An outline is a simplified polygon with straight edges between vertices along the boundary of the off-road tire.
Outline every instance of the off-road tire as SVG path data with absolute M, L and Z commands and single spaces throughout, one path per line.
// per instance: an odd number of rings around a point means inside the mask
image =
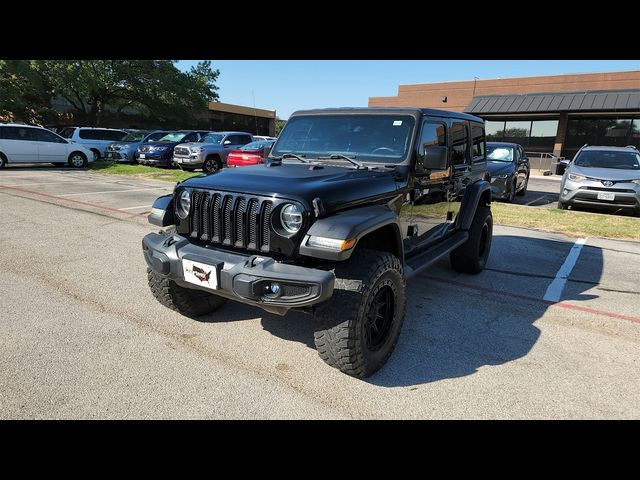
M 198 317 L 217 310 L 224 305 L 226 299 L 217 295 L 198 290 L 183 288 L 170 279 L 159 274 L 147 267 L 147 273 L 148 281 L 151 291 L 154 296 L 161 304 L 186 316 L 191 318 Z
M 480 273 L 485 267 L 490 252 L 492 237 L 493 220 L 490 207 L 482 205 L 478 205 L 469 232 L 469 237 L 467 241 L 450 253 L 450 262 L 453 269 L 458 272 L 476 274 Z
M 362 378 L 369 376 L 379 370 L 386 362 L 395 348 L 404 319 L 406 304 L 405 283 L 402 266 L 399 259 L 390 253 L 373 250 L 356 250 L 349 260 L 335 268 L 336 281 L 332 298 L 320 305 L 316 311 L 316 318 L 320 325 L 314 333 L 314 340 L 319 356 L 329 365 L 351 376 Z M 367 317 L 375 307 L 379 307 L 378 299 L 382 296 L 392 298 L 392 307 L 384 312 L 390 312 L 387 325 L 384 320 L 385 314 L 381 317 L 384 327 L 378 330 L 385 332 L 374 349 L 370 349 L 367 333 L 373 331 L 368 328 Z

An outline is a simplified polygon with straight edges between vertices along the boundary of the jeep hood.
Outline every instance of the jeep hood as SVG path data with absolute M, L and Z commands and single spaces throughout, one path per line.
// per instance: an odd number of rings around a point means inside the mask
M 398 187 L 390 171 L 378 170 L 357 170 L 353 168 L 330 166 L 314 169 L 307 164 L 286 164 L 270 167 L 264 164 L 252 166 L 225 169 L 216 174 L 193 177 L 181 183 L 180 186 L 186 186 L 241 193 L 295 199 L 303 201 L 310 207 L 313 199 L 318 197 L 322 200 L 324 208 L 329 211 L 347 207 L 351 205 L 393 196 Z

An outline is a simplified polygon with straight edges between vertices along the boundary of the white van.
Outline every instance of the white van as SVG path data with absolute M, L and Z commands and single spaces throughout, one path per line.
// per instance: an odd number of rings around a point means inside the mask
M 19 124 L 0 124 L 0 169 L 8 163 L 51 163 L 58 166 L 68 165 L 78 168 L 87 166 L 94 158 L 93 152 L 83 146 L 69 141 L 45 128 Z
M 121 140 L 129 133 L 123 130 L 105 128 L 83 127 L 65 127 L 60 133 L 61 136 L 69 140 L 82 145 L 94 152 L 94 159 L 106 158 L 108 145 Z

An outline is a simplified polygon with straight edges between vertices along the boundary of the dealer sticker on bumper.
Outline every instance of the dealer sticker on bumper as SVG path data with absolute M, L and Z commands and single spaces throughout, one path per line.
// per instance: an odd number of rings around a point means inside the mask
M 217 267 L 185 259 L 183 259 L 182 262 L 184 279 L 188 282 L 213 289 L 218 289 L 217 274 Z

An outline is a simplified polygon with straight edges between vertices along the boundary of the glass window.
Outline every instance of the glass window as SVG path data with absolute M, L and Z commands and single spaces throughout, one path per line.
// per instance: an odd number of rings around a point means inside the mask
M 199 141 L 199 142 L 204 143 L 219 143 L 223 140 L 224 136 L 225 135 L 221 134 L 210 133 L 208 134 L 203 136 Z
M 505 125 L 504 139 L 511 138 L 528 138 L 530 134 L 531 126 L 531 121 L 507 121 Z
M 557 134 L 558 120 L 533 120 L 531 128 L 531 137 L 553 137 L 554 141 Z
M 79 138 L 84 139 L 97 139 L 99 138 L 97 134 L 94 130 L 85 130 L 81 129 L 79 132 Z
M 161 138 L 165 136 L 168 133 L 166 132 L 156 132 L 151 134 L 143 141 L 148 142 L 153 142 L 157 141 Z
M 169 133 L 165 135 L 158 140 L 160 142 L 180 142 L 187 134 L 183 132 L 172 132 L 174 133 Z
M 640 119 L 635 119 L 637 120 L 633 120 L 630 136 L 631 139 L 640 139 Z
M 54 143 L 66 143 L 62 138 L 48 130 L 42 129 L 33 129 L 34 139 L 38 141 Z
M 274 142 L 275 141 L 255 141 L 247 144 L 241 147 L 240 150 L 244 151 L 248 151 L 266 149 L 270 148 Z
M 575 165 L 586 168 L 602 168 L 621 169 L 640 170 L 640 154 L 634 152 L 620 151 L 613 151 L 583 150 L 575 159 Z
M 477 125 L 472 125 L 472 162 L 483 162 L 485 159 L 485 139 L 484 130 L 481 126 Z
M 425 146 L 440 146 L 447 147 L 446 130 L 445 124 L 439 123 L 424 123 L 419 141 L 417 161 L 416 167 L 419 169 L 424 169 Z
M 65 138 L 71 138 L 73 135 L 76 129 L 75 127 L 66 127 L 61 130 L 60 135 Z
M 463 123 L 454 123 L 451 128 L 452 150 L 452 164 L 456 165 L 468 163 L 468 158 L 469 142 L 467 126 Z
M 631 119 L 624 119 L 620 120 L 611 120 L 604 125 L 604 132 L 603 139 L 604 145 L 620 146 L 624 146 L 628 145 L 629 131 L 632 123 Z
M 10 140 L 19 140 L 32 141 L 36 140 L 35 133 L 34 131 L 38 129 L 26 127 L 15 127 L 4 127 L 3 138 Z
M 148 132 L 134 132 L 130 133 L 120 140 L 122 142 L 127 143 L 138 142 L 142 141 L 145 137 L 147 133 Z
M 309 157 L 326 156 L 336 153 L 354 156 L 360 161 L 381 162 L 392 162 L 401 161 L 409 151 L 413 126 L 415 121 L 413 117 L 405 115 L 371 114 L 337 114 L 339 115 L 305 116 L 298 116 L 289 120 L 280 135 L 279 140 L 272 153 L 275 157 L 287 153 L 305 154 Z
M 184 143 L 191 142 L 195 142 L 199 140 L 199 136 L 197 132 L 193 132 L 183 137 L 181 141 Z
M 492 140 L 497 141 L 502 139 L 504 135 L 504 129 L 505 121 L 486 121 L 485 126 L 486 140 Z
M 487 147 L 487 160 L 494 162 L 498 161 L 501 162 L 512 162 L 514 158 L 514 150 L 512 146 L 507 145 L 493 144 L 488 144 Z

